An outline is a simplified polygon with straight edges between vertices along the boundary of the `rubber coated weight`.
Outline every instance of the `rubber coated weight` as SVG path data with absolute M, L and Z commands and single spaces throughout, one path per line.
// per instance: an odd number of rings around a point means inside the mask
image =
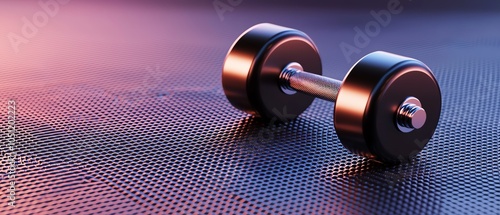
M 342 83 L 334 110 L 334 123 L 337 135 L 344 146 L 354 153 L 366 157 L 384 162 L 401 162 L 409 160 L 421 151 L 431 138 L 437 126 L 441 109 L 441 94 L 437 82 L 429 68 L 418 60 L 384 52 L 374 52 L 364 57 L 354 65 Z M 402 101 L 411 96 L 418 98 L 427 114 L 427 119 L 422 128 L 406 133 L 400 131 L 395 124 L 396 113 Z
M 283 121 L 295 118 L 303 112 L 313 101 L 314 97 L 298 92 L 292 95 L 289 95 L 283 92 L 278 84 L 281 71 L 285 66 L 292 62 L 300 63 L 304 69 L 309 72 L 321 75 L 322 71 L 321 64 L 321 60 L 317 48 L 309 37 L 304 33 L 300 31 L 276 25 L 264 23 L 254 26 L 242 34 L 231 47 L 226 57 L 222 74 L 222 83 L 225 94 L 232 105 L 239 109 L 251 114 L 267 118 L 276 118 Z

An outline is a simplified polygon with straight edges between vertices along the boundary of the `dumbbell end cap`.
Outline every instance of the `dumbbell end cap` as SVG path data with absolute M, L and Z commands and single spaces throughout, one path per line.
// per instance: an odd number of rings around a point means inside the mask
M 242 34 L 234 43 L 227 54 L 222 71 L 222 83 L 225 94 L 230 103 L 235 107 L 250 114 L 270 119 L 277 119 L 280 121 L 286 121 L 295 118 L 303 112 L 313 101 L 314 97 L 298 92 L 294 94 L 287 94 L 281 88 L 279 82 L 279 77 L 282 71 L 290 62 L 296 62 L 303 66 L 303 68 L 309 72 L 321 75 L 321 61 L 317 48 L 309 37 L 303 32 L 293 29 L 267 23 L 264 23 L 253 26 Z
M 337 135 L 344 146 L 354 153 L 386 163 L 397 163 L 409 161 L 421 151 L 429 141 L 433 135 L 439 120 L 441 109 L 441 93 L 437 81 L 429 68 L 418 60 L 385 52 L 378 51 L 366 55 L 353 66 L 345 78 L 340 90 L 334 110 L 334 123 Z M 409 119 L 403 119 L 404 125 L 412 128 L 407 132 L 402 132 L 398 123 L 398 111 L 404 101 L 411 97 L 417 98 L 422 103 L 417 106 L 423 109 L 413 112 Z

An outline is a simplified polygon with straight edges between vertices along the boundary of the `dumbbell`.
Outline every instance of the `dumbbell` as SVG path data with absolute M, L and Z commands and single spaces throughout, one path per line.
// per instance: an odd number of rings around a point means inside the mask
M 334 102 L 334 127 L 340 142 L 353 153 L 385 163 L 398 163 L 410 160 L 423 149 L 433 135 L 439 120 L 441 108 L 441 93 L 437 82 L 431 70 L 423 63 L 415 59 L 380 51 L 373 52 L 360 59 L 350 70 L 343 81 L 333 79 L 322 76 L 322 65 L 318 50 L 312 40 L 304 33 L 298 30 L 267 23 L 254 25 L 238 37 L 230 49 L 225 59 L 222 74 L 222 83 L 225 95 L 233 106 L 248 113 L 265 118 L 278 118 L 286 121 L 295 118 L 310 106 L 315 97 Z

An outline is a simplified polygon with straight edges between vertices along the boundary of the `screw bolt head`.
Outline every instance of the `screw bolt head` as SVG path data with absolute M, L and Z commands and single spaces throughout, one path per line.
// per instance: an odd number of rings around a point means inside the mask
M 396 119 L 396 124 L 400 131 L 407 133 L 413 130 L 422 128 L 426 121 L 427 115 L 420 102 L 417 98 L 413 97 L 409 97 L 404 101 L 398 109 Z

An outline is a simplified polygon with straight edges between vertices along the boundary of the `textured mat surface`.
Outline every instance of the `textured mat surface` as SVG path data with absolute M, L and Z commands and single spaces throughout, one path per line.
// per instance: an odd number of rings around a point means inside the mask
M 0 34 L 5 36 L 0 41 L 0 128 L 1 132 L 0 157 L 0 214 L 238 214 L 242 213 L 279 214 L 500 214 L 499 138 L 500 68 L 500 17 L 498 13 L 460 12 L 421 13 L 410 10 L 411 2 L 401 3 L 405 10 L 392 16 L 390 22 L 348 61 L 339 48 L 341 42 L 353 44 L 356 26 L 361 28 L 374 19 L 369 12 L 384 9 L 385 2 L 378 8 L 344 11 L 333 8 L 269 8 L 247 7 L 244 2 L 219 17 L 211 3 L 201 6 L 140 5 L 72 1 L 59 7 L 54 16 L 47 16 L 47 24 L 39 17 L 36 33 L 25 34 L 23 17 L 31 18 L 43 9 L 36 2 L 0 3 L 2 16 Z M 270 22 L 302 30 L 311 36 L 321 52 L 326 76 L 341 78 L 356 60 L 371 51 L 383 50 L 417 58 L 432 68 L 440 84 L 443 95 L 443 109 L 440 123 L 432 140 L 413 162 L 397 166 L 384 166 L 350 154 L 337 139 L 332 120 L 333 104 L 318 100 L 297 120 L 283 124 L 263 121 L 234 109 L 225 98 L 220 81 L 222 63 L 228 48 L 242 31 L 259 22 Z M 9 124 L 9 101 L 15 101 L 15 144 L 11 149 L 8 136 L 12 134 Z M 29 42 L 12 45 L 9 32 L 25 38 Z M 15 197 L 15 207 L 8 206 L 12 193 Z M 14 194 L 9 190 L 11 181 L 15 182 Z M 14 162 L 8 158 L 16 153 Z M 15 165 L 15 174 L 9 171 Z

